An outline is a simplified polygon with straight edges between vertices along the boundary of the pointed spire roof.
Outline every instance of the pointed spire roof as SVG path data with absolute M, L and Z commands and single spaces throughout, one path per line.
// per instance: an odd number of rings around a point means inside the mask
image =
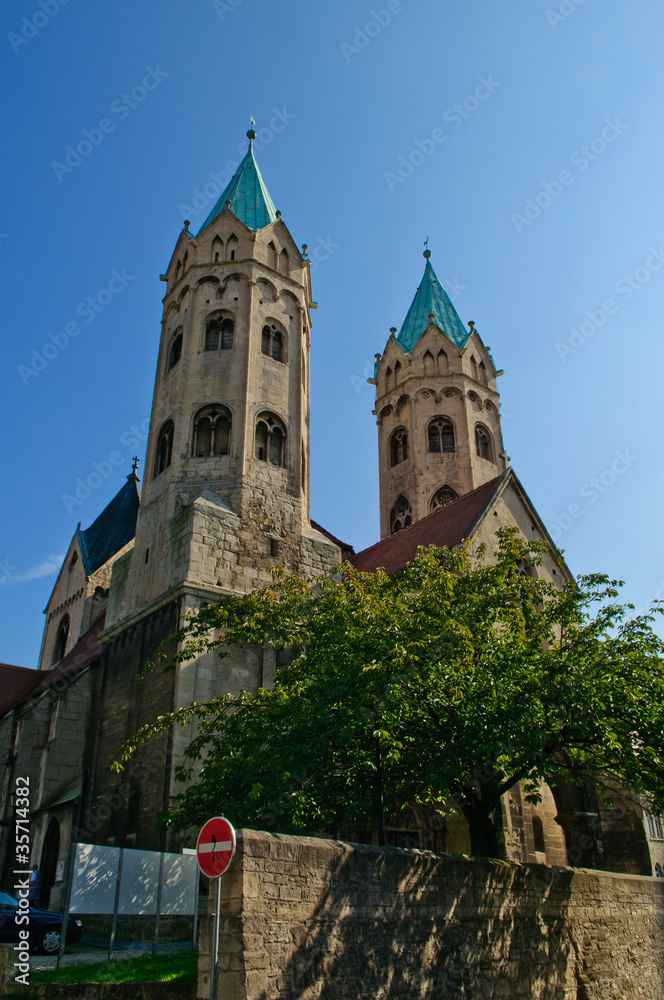
M 424 254 L 426 261 L 424 276 L 400 331 L 396 337 L 397 343 L 407 352 L 411 352 L 430 323 L 429 315 L 434 314 L 435 322 L 459 348 L 463 348 L 470 337 L 470 332 L 461 321 L 454 306 L 439 280 L 430 262 L 431 252 L 427 249 Z
M 277 217 L 275 207 L 261 174 L 253 152 L 253 141 L 257 136 L 252 127 L 247 134 L 249 141 L 249 148 L 247 153 L 227 187 L 222 194 L 200 229 L 198 235 L 206 229 L 226 208 L 226 203 L 230 201 L 230 209 L 250 230 L 257 231 L 276 221 Z
M 125 484 L 88 529 L 83 530 L 79 529 L 77 533 L 86 575 L 90 575 L 103 565 L 135 536 L 137 515 L 140 503 L 136 462 Z

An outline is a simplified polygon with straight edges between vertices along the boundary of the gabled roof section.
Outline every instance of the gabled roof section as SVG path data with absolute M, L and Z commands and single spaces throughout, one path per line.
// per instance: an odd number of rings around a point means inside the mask
M 344 560 L 348 560 L 355 555 L 355 550 L 351 545 L 342 541 L 311 518 L 310 523 L 314 530 L 318 531 L 340 548 L 343 561 Z
M 465 346 L 471 335 L 460 319 L 450 299 L 438 278 L 430 262 L 431 252 L 427 250 L 424 255 L 427 261 L 423 278 L 402 327 L 396 337 L 396 341 L 405 352 L 411 352 L 429 325 L 429 315 L 434 314 L 436 325 L 440 327 L 452 342 L 461 350 Z
M 225 210 L 227 201 L 231 202 L 230 209 L 250 230 L 257 231 L 276 221 L 277 217 L 275 207 L 261 174 L 253 152 L 253 140 L 255 133 L 251 131 L 247 134 L 250 140 L 248 152 L 228 185 L 203 224 L 197 235 L 201 233 Z
M 452 548 L 459 545 L 470 536 L 484 513 L 491 504 L 511 470 L 507 471 L 501 475 L 397 533 L 360 552 L 348 560 L 357 570 L 364 572 L 375 572 L 381 567 L 389 574 L 399 570 L 415 557 L 418 547 L 431 546 Z
M 103 565 L 135 536 L 136 523 L 140 500 L 137 477 L 135 474 L 128 477 L 123 487 L 88 529 L 78 531 L 78 538 L 86 574 L 90 575 Z

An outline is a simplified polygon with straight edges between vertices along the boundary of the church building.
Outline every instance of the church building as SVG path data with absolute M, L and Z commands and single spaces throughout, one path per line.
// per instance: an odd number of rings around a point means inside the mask
M 494 545 L 499 527 L 515 525 L 526 538 L 545 540 L 550 554 L 537 570 L 560 584 L 571 575 L 554 560 L 555 545 L 511 467 L 503 445 L 497 380 L 501 373 L 472 321 L 465 327 L 435 273 L 429 249 L 421 283 L 399 333 L 394 327 L 375 369 L 380 488 L 380 541 L 358 554 L 310 518 L 310 360 L 313 299 L 307 246 L 299 247 L 273 203 L 254 156 L 252 129 L 247 154 L 200 230 L 194 234 L 186 221 L 164 274 L 163 316 L 148 441 L 140 491 L 137 459 L 121 490 L 89 528 L 75 531 L 48 604 L 38 671 L 0 664 L 0 742 L 5 751 L 0 836 L 0 867 L 6 884 L 13 859 L 12 790 L 17 774 L 29 776 L 32 796 L 32 859 L 41 865 L 44 904 L 61 906 L 71 840 L 148 849 L 179 849 L 175 835 L 159 830 L 155 818 L 183 788 L 175 776 L 191 734 L 181 729 L 146 744 L 123 774 L 110 769 L 123 742 L 158 716 L 212 696 L 273 685 L 279 661 L 274 649 L 234 648 L 226 660 L 210 654 L 144 681 L 138 675 L 190 610 L 270 583 L 274 566 L 307 579 L 325 574 L 347 559 L 362 571 L 401 569 L 421 545 Z M 506 858 L 652 874 L 650 842 L 639 806 L 606 808 L 593 787 L 543 788 L 542 804 L 529 806 L 517 787 L 503 801 L 502 832 Z M 468 854 L 469 839 L 461 821 L 435 846 Z M 420 821 L 414 811 L 408 823 L 393 822 L 391 843 L 418 834 Z M 577 848 L 592 827 L 591 846 Z

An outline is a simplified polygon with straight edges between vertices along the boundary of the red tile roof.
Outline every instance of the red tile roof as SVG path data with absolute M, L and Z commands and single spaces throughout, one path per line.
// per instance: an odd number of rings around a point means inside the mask
M 393 535 L 360 552 L 348 560 L 357 569 L 364 572 L 373 572 L 382 567 L 388 573 L 396 572 L 414 558 L 419 546 L 455 547 L 468 538 L 480 517 L 490 503 L 508 472 L 464 495 L 450 504 Z
M 39 672 L 33 669 L 6 664 L 0 664 L 0 716 L 4 715 L 12 705 L 26 697 L 37 685 L 41 679 Z
M 101 651 L 98 635 L 105 625 L 105 611 L 92 624 L 66 656 L 51 670 L 38 670 L 4 664 L 0 664 L 0 717 L 33 694 L 39 694 L 59 681 L 65 685 L 82 668 L 88 665 Z

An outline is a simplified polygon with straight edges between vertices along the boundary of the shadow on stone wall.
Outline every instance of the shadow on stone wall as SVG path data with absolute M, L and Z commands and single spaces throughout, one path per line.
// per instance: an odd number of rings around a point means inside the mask
M 277 837 L 245 831 L 243 842 L 243 898 L 241 912 L 226 922 L 226 930 L 242 937 L 244 952 L 227 965 L 228 987 L 243 979 L 246 991 L 228 993 L 249 1000 L 359 1000 L 363 998 L 437 1000 L 506 997 L 545 1000 L 660 1000 L 664 995 L 664 891 L 650 880 L 401 850 L 354 846 L 304 838 Z

